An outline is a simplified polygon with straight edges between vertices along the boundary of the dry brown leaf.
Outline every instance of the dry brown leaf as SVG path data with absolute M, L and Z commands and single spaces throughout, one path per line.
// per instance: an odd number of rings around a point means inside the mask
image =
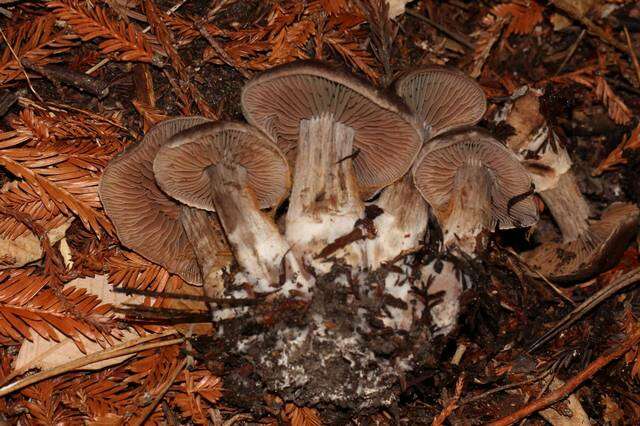
M 595 177 L 605 172 L 612 170 L 618 166 L 626 163 L 626 160 L 623 156 L 625 150 L 629 149 L 633 150 L 640 149 L 640 123 L 631 133 L 628 137 L 626 135 L 622 141 L 597 167 L 593 174 Z
M 389 18 L 393 18 L 392 19 L 397 17 L 405 12 L 406 4 L 410 2 L 410 0 L 386 0 L 389 6 Z
M 305 407 L 297 407 L 295 404 L 287 403 L 284 409 L 284 415 L 286 420 L 293 426 L 320 426 L 322 423 L 318 411 L 314 409 Z
M 60 1 L 49 1 L 46 6 L 52 9 L 58 19 L 68 22 L 75 32 L 85 41 L 92 40 L 99 37 L 105 40 L 98 44 L 104 54 L 116 54 L 117 59 L 124 61 L 155 62 L 154 53 L 148 40 L 141 30 L 131 23 L 128 24 L 110 17 L 105 10 L 98 6 L 94 6 L 90 9 L 73 0 L 64 0 Z
M 543 8 L 534 0 L 522 0 L 498 5 L 492 8 L 492 13 L 498 17 L 509 20 L 509 23 L 504 34 L 506 38 L 512 34 L 523 35 L 531 33 L 538 24 L 542 22 L 543 18 Z
M 32 63 L 40 66 L 60 61 L 59 55 L 77 45 L 77 36 L 66 34 L 62 31 L 58 31 L 55 25 L 56 18 L 50 15 L 45 15 L 4 30 L 8 41 L 11 45 L 17 57 L 22 60 L 27 60 Z M 4 85 L 17 78 L 24 78 L 23 70 L 18 65 L 14 55 L 9 48 L 5 47 L 0 57 L 0 84 Z
M 39 238 L 32 232 L 28 232 L 13 239 L 6 237 L 0 239 L 0 269 L 17 268 L 40 259 L 43 255 L 42 245 Z M 51 244 L 54 244 L 63 238 L 73 219 L 70 219 L 65 223 L 49 231 L 47 235 Z
M 595 80 L 596 82 L 595 92 L 597 96 L 607 108 L 609 117 L 617 124 L 626 125 L 631 121 L 632 114 L 630 110 L 619 96 L 617 96 L 613 90 L 608 84 L 603 76 L 596 76 Z
M 484 16 L 481 22 L 482 26 L 480 30 L 470 35 L 475 41 L 474 51 L 472 56 L 473 60 L 469 66 L 469 75 L 474 79 L 480 76 L 485 63 L 488 58 L 495 43 L 499 39 L 506 21 L 505 19 L 488 14 Z
M 32 368 L 49 369 L 104 349 L 101 345 L 83 336 L 79 337 L 86 350 L 86 354 L 80 351 L 73 340 L 69 338 L 62 338 L 59 343 L 38 335 L 31 341 L 25 341 L 22 345 L 14 365 L 14 369 L 24 371 Z M 125 303 L 140 303 L 144 298 L 140 296 L 135 296 L 114 292 L 105 275 L 88 278 L 79 278 L 72 281 L 68 284 L 85 290 L 99 298 L 102 303 L 107 303 L 113 306 L 119 306 Z M 89 364 L 81 369 L 86 370 L 96 370 L 120 363 L 135 355 L 129 355 Z M 115 343 L 122 343 L 140 337 L 137 333 L 130 330 L 122 330 L 122 334 Z

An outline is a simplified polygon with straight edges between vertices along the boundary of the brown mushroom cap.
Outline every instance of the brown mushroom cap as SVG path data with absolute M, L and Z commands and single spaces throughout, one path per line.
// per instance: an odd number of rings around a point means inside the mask
M 207 169 L 221 163 L 237 165 L 243 167 L 247 173 L 247 184 L 254 194 L 259 208 L 266 208 L 278 205 L 287 197 L 290 187 L 290 173 L 287 161 L 281 151 L 262 134 L 254 128 L 240 123 L 206 123 L 188 130 L 177 135 L 159 151 L 155 159 L 153 168 L 158 184 L 165 192 L 184 204 L 207 210 L 216 211 L 211 190 L 211 181 Z
M 357 152 L 353 159 L 355 173 L 362 193 L 368 195 L 394 182 L 407 172 L 421 147 L 421 134 L 405 105 L 391 96 L 385 95 L 370 85 L 351 75 L 333 70 L 316 63 L 302 62 L 275 68 L 249 81 L 242 90 L 242 105 L 245 117 L 249 123 L 259 128 L 271 137 L 289 157 L 297 145 L 300 122 L 322 114 L 333 114 L 335 120 L 353 128 L 355 132 L 354 147 Z
M 542 244 L 533 250 L 523 254 L 523 258 L 530 268 L 555 281 L 562 282 L 568 282 L 586 280 L 616 265 L 629 243 L 633 239 L 637 232 L 640 211 L 636 205 L 628 203 L 614 203 L 602 213 L 600 220 L 591 222 L 588 230 L 579 239 L 566 243 L 548 243 Z
M 486 110 L 486 100 L 483 90 L 474 80 L 457 70 L 445 68 L 429 67 L 413 71 L 396 80 L 395 87 L 396 92 L 412 110 L 428 132 L 427 137 L 433 137 L 453 129 L 475 125 L 483 116 Z
M 530 226 L 538 220 L 537 208 L 531 196 L 532 183 L 529 176 L 513 153 L 493 138 L 476 130 L 466 130 L 445 135 L 433 140 L 427 145 L 417 160 L 414 170 L 414 181 L 418 189 L 433 209 L 439 221 L 444 222 L 451 212 L 450 205 L 458 171 L 465 166 L 482 166 L 489 177 L 490 187 L 474 188 L 479 191 L 487 191 L 491 201 L 489 223 L 482 224 L 491 230 Z
M 193 249 L 181 224 L 179 218 L 182 207 L 168 196 L 157 186 L 153 172 L 153 160 L 159 149 L 169 141 L 171 137 L 181 131 L 209 121 L 202 117 L 182 117 L 164 121 L 152 128 L 139 144 L 132 145 L 111 161 L 104 171 L 99 188 L 100 197 L 105 210 L 115 226 L 118 237 L 123 244 L 153 262 L 161 265 L 169 271 L 177 274 L 190 284 L 201 284 L 200 272 Z M 217 219 L 211 215 L 211 229 L 219 230 L 221 239 L 225 238 Z

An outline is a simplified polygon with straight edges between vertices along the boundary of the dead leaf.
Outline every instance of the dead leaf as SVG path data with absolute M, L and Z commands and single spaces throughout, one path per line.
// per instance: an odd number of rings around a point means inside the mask
M 14 370 L 20 370 L 24 371 L 34 368 L 49 369 L 104 349 L 98 343 L 83 336 L 78 337 L 86 350 L 86 354 L 81 352 L 72 339 L 65 337 L 59 342 L 45 339 L 39 335 L 35 335 L 32 341 L 25 341 L 22 345 L 14 365 Z M 99 275 L 91 278 L 79 278 L 71 281 L 68 285 L 84 289 L 101 299 L 103 303 L 108 303 L 114 305 L 120 305 L 124 303 L 138 303 L 144 300 L 144 296 L 134 296 L 113 292 L 106 275 Z M 96 370 L 120 363 L 134 355 L 128 355 L 87 365 L 82 369 L 91 370 Z M 138 334 L 130 330 L 122 330 L 122 336 L 117 344 L 138 338 Z
M 540 411 L 540 415 L 546 420 L 554 426 L 590 426 L 591 424 L 590 420 L 584 409 L 575 394 L 571 394 L 566 400 L 559 404 L 555 404 L 550 408 Z M 553 390 L 563 386 L 566 383 L 559 379 L 554 378 L 549 388 Z M 559 407 L 562 403 L 563 407 Z
M 37 236 L 33 232 L 30 231 L 14 239 L 6 238 L 0 239 L 0 269 L 17 268 L 40 259 L 43 255 L 41 243 Z M 51 230 L 47 234 L 51 244 L 54 244 L 62 239 L 73 220 L 71 218 L 69 221 Z
M 389 18 L 393 19 L 397 17 L 405 12 L 406 4 L 409 3 L 409 0 L 386 0 L 389 5 Z

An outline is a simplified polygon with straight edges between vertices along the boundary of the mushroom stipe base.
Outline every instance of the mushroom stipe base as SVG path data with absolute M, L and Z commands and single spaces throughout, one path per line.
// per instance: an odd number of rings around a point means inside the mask
M 196 347 L 207 352 L 204 356 L 213 372 L 224 375 L 228 395 L 242 399 L 233 403 L 256 412 L 262 410 L 265 391 L 300 405 L 321 407 L 324 415 L 330 413 L 335 417 L 374 410 L 392 405 L 398 398 L 404 376 L 434 348 L 433 335 L 425 308 L 427 296 L 418 272 L 419 267 L 409 266 L 407 261 L 402 268 L 382 269 L 372 273 L 355 273 L 352 268 L 343 264 L 334 264 L 330 272 L 317 277 L 312 297 L 308 302 L 282 298 L 261 303 L 235 318 L 218 322 L 217 334 L 208 341 L 201 337 Z M 389 319 L 410 312 L 414 318 L 403 331 L 392 325 Z M 417 296 L 413 299 L 393 296 L 402 293 L 395 289 L 389 290 L 389 283 L 400 283 Z M 227 276 L 226 288 L 229 293 L 235 291 L 232 276 Z

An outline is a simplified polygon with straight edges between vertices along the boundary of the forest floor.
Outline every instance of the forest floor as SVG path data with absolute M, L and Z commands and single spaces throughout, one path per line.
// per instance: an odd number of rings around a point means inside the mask
M 504 141 L 515 129 L 494 123 L 497 112 L 522 85 L 544 90 L 542 113 L 569 151 L 578 185 L 595 213 L 616 201 L 640 203 L 640 4 L 632 0 L 538 0 L 486 1 L 446 0 L 392 1 L 388 10 L 384 0 L 179 0 L 42 0 L 4 0 L 0 2 L 0 186 L 0 424 L 274 424 L 313 425 L 332 422 L 319 407 L 304 407 L 264 392 L 261 405 L 251 407 L 225 383 L 225 366 L 212 366 L 203 355 L 199 337 L 213 332 L 206 306 L 198 297 L 202 292 L 120 244 L 98 196 L 98 182 L 108 162 L 129 145 L 137 143 L 153 125 L 169 117 L 200 115 L 216 120 L 243 120 L 239 92 L 246 80 L 277 65 L 309 58 L 348 70 L 385 89 L 404 71 L 431 65 L 455 67 L 478 81 L 488 98 L 488 110 L 479 125 Z M 559 233 L 541 200 L 541 220 L 534 230 L 496 233 L 485 257 L 474 266 L 485 279 L 464 294 L 463 309 L 456 331 L 435 341 L 432 359 L 425 359 L 398 384 L 398 400 L 393 406 L 351 415 L 354 424 L 563 424 L 640 425 L 640 291 L 634 287 L 640 261 L 637 238 L 632 240 L 616 266 L 584 282 L 559 285 L 523 274 L 511 254 L 530 248 L 544 236 Z

